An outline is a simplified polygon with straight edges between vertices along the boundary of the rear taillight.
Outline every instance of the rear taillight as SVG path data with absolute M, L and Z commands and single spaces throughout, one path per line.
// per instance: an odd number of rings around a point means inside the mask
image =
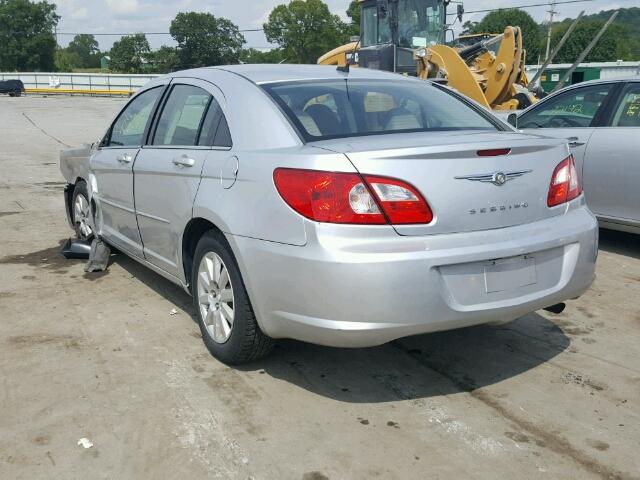
M 574 157 L 571 155 L 558 164 L 553 173 L 549 190 L 547 203 L 549 207 L 553 207 L 577 198 L 582 192 L 582 188 L 578 177 Z
M 429 223 L 433 220 L 433 215 L 429 206 L 420 193 L 412 186 L 405 182 L 395 179 L 368 175 L 364 175 L 364 179 L 372 189 L 378 203 L 382 208 L 391 224 L 424 224 Z
M 409 184 L 396 179 L 374 176 L 361 176 L 356 173 L 346 173 L 284 168 L 279 168 L 274 171 L 274 183 L 279 193 L 286 203 L 297 212 L 309 219 L 320 222 L 351 224 L 404 224 L 429 223 L 433 218 L 430 208 L 419 192 Z

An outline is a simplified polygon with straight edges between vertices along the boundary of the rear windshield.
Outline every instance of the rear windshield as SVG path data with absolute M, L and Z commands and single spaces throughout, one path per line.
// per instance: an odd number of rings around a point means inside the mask
M 384 80 L 338 80 L 289 82 L 262 85 L 264 89 L 274 98 L 306 141 L 313 141 L 335 138 L 394 133 L 454 130 L 498 130 L 497 125 L 480 112 L 441 88 L 426 82 L 419 82 Z

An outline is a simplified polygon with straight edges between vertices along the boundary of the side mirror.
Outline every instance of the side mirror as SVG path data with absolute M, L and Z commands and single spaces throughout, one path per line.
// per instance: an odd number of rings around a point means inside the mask
M 360 41 L 360 37 L 359 35 L 355 35 L 350 37 L 350 42 L 354 43 L 358 43 Z
M 515 128 L 517 128 L 517 114 L 515 113 L 510 113 L 507 118 L 507 122 Z
M 459 3 L 457 5 L 456 12 L 457 18 L 460 23 L 462 23 L 463 16 L 464 12 L 464 8 L 463 4 Z

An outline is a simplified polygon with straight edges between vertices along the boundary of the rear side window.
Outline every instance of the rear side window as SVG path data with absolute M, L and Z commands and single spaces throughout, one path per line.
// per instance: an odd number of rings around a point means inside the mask
M 108 146 L 138 146 L 142 145 L 145 131 L 155 105 L 162 91 L 162 87 L 157 87 L 146 91 L 138 95 L 126 106 L 112 126 Z
M 230 133 L 226 119 L 218 103 L 213 98 L 203 123 L 202 132 L 198 144 L 205 146 L 230 147 L 232 146 L 232 142 Z
M 178 84 L 173 87 L 159 117 L 152 144 L 156 145 L 193 146 L 197 144 L 204 116 L 212 99 L 211 95 L 201 88 L 189 85 L 182 85 Z
M 590 127 L 596 115 L 612 88 L 612 84 L 603 84 L 572 89 L 556 96 L 531 109 L 518 118 L 518 128 L 569 128 Z
M 640 83 L 636 84 L 631 84 L 626 87 L 622 96 L 622 99 L 614 115 L 612 126 L 617 127 L 640 127 Z
M 408 132 L 456 130 L 468 129 L 477 130 L 498 130 L 497 126 L 488 117 L 444 90 L 425 82 L 378 80 L 338 80 L 268 84 L 262 86 L 278 103 L 307 142 L 332 138 Z
M 216 134 L 214 142 L 214 146 L 225 147 L 231 147 L 232 145 L 231 137 L 228 125 L 225 117 L 222 114 L 220 121 Z

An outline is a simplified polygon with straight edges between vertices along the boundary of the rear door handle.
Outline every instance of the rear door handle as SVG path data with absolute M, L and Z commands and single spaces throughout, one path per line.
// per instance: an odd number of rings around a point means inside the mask
M 121 163 L 127 164 L 132 162 L 133 158 L 134 157 L 130 154 L 121 154 L 116 157 L 117 161 Z
M 182 155 L 181 157 L 177 157 L 172 160 L 175 165 L 182 167 L 193 167 L 195 164 L 195 159 L 191 158 L 186 155 Z
M 585 144 L 585 142 L 581 142 L 578 137 L 568 137 L 567 139 L 571 148 L 581 146 Z

